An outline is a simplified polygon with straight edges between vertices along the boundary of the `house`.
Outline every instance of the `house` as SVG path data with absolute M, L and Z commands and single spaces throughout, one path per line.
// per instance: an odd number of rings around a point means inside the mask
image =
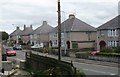
M 2 42 L 2 31 L 0 31 L 0 45 Z
M 32 25 L 29 26 L 31 27 L 26 27 L 26 25 L 24 25 L 24 30 L 20 33 L 22 41 L 24 41 L 22 42 L 26 44 L 30 43 L 30 33 L 33 32 Z
M 18 38 L 19 40 L 22 30 L 18 27 L 15 28 L 17 29 L 10 34 L 10 39 L 12 39 L 14 43 L 18 43 Z
M 115 47 L 116 47 L 120 46 L 120 25 L 119 24 L 120 22 L 118 22 L 120 17 L 120 15 L 116 17 L 105 23 L 97 28 L 97 41 L 98 39 L 97 44 L 97 49 L 100 50 L 106 47 L 112 47 L 110 48 Z
M 41 43 L 46 47 L 50 46 L 49 45 L 49 32 L 54 28 L 50 26 L 47 22 L 48 21 L 43 21 L 43 24 L 32 32 L 30 35 L 30 40 L 31 44 L 35 44 L 33 45 L 37 44 L 41 44 Z
M 61 47 L 64 48 L 66 47 L 67 49 L 78 48 L 82 48 L 80 49 L 85 48 L 97 48 L 95 47 L 96 43 L 96 29 L 90 25 L 82 21 L 75 17 L 75 15 L 71 14 L 70 14 L 68 19 L 61 23 Z M 48 40 L 52 43 L 50 45 L 53 47 L 58 47 L 58 26 L 56 27 L 50 31 L 49 35 L 50 39 Z

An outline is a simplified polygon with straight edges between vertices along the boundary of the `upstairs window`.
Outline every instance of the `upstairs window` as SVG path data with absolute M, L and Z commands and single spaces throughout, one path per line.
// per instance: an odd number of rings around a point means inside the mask
M 55 32 L 54 37 L 57 37 L 57 33 L 56 34 Z
M 110 29 L 112 30 L 108 30 L 108 35 L 109 37 L 113 36 L 117 36 L 117 30 L 115 29 Z
M 100 36 L 104 36 L 104 31 L 102 30 L 100 30 Z

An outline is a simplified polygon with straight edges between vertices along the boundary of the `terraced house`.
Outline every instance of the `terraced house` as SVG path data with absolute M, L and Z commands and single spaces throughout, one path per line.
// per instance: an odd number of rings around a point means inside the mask
M 71 14 L 70 14 L 68 19 L 63 22 L 62 21 L 61 28 L 61 44 L 62 48 L 66 47 L 67 49 L 78 48 L 82 49 L 83 48 L 92 48 L 96 49 L 96 44 L 97 46 L 96 41 L 96 29 L 90 25 L 82 21 L 75 17 L 75 15 Z M 58 45 L 58 26 L 56 27 L 50 31 L 49 36 L 50 37 L 49 40 L 51 42 L 51 46 L 53 47 L 57 47 Z
M 30 34 L 30 40 L 31 44 L 35 44 L 33 45 L 38 44 L 43 44 L 45 46 L 43 47 L 48 47 L 49 45 L 49 32 L 54 28 L 48 24 L 47 21 L 43 21 L 43 24 L 32 32 Z
M 119 21 L 120 15 L 116 17 L 105 23 L 99 27 L 97 29 L 97 40 L 98 38 L 97 46 L 98 50 L 100 50 L 106 47 L 107 47 L 111 48 L 120 46 L 120 23 L 119 25 L 120 22 Z

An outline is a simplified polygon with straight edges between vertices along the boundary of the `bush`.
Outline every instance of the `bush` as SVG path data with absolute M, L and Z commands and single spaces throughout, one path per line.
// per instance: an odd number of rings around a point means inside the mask
M 112 48 L 104 48 L 99 52 L 105 52 L 109 53 L 114 52 Z
M 100 53 L 96 53 L 96 55 L 99 55 L 112 57 L 112 56 L 116 57 L 120 57 L 120 53 L 110 53 L 102 52 L 98 52 Z
M 76 55 L 76 58 L 88 58 L 89 54 L 88 52 L 78 52 L 74 55 Z
M 115 49 L 114 47 L 114 52 L 116 53 L 120 53 L 120 47 L 116 47 Z
M 76 77 L 85 77 L 85 76 L 84 72 L 80 71 L 81 70 L 76 70 Z

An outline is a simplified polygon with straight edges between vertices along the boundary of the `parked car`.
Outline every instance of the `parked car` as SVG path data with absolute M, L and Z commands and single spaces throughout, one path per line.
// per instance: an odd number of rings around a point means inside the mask
M 41 44 L 36 44 L 33 46 L 30 47 L 32 48 L 42 48 L 43 46 L 42 42 Z
M 22 50 L 22 49 L 21 45 L 14 45 L 13 48 L 13 50 Z
M 6 55 L 9 56 L 16 56 L 16 51 L 11 48 L 7 48 L 6 51 Z

